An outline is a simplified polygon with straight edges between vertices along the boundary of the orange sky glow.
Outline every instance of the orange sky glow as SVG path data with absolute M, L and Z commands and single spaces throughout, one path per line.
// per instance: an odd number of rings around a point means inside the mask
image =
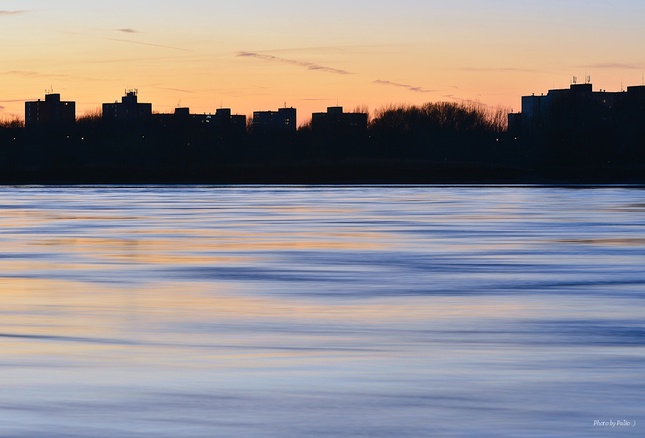
M 645 36 L 641 18 L 645 13 L 645 3 L 633 0 L 621 2 L 619 9 L 603 1 L 540 1 L 458 0 L 451 2 L 404 0 L 395 3 L 378 0 L 329 1 L 321 4 L 290 0 L 231 2 L 225 4 L 187 0 L 181 2 L 117 1 L 90 4 L 76 0 L 0 0 L 0 43 L 4 51 L 0 65 L 0 118 L 23 117 L 25 100 L 41 99 L 48 88 L 77 103 L 77 116 L 99 109 L 102 103 L 119 100 L 125 89 L 138 88 L 140 102 L 152 102 L 154 112 L 172 112 L 176 106 L 190 107 L 192 113 L 210 113 L 221 107 L 232 108 L 234 113 L 249 115 L 255 110 L 270 110 L 286 105 L 298 108 L 298 123 L 307 122 L 312 113 L 337 104 L 351 110 L 359 106 L 375 110 L 391 104 L 418 104 L 441 101 L 476 101 L 489 106 L 519 110 L 520 96 L 569 86 L 572 76 L 591 76 L 594 87 L 614 91 L 643 82 L 645 55 L 639 47 Z

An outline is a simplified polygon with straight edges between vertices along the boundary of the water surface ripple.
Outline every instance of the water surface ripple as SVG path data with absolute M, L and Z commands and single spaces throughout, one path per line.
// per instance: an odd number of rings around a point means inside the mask
M 356 186 L 344 187 L 99 187 L 0 187 L 0 437 L 60 437 L 560 437 L 645 436 L 645 190 L 638 188 Z

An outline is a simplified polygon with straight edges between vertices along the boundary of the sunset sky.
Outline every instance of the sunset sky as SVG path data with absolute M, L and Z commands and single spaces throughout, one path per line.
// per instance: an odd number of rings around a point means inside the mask
M 92 2 L 77 0 L 0 0 L 0 117 L 24 116 L 24 101 L 41 98 L 50 87 L 64 99 L 77 101 L 77 115 L 99 108 L 102 102 L 119 101 L 125 89 L 138 88 L 140 102 L 152 102 L 155 112 L 172 112 L 176 106 L 188 106 L 193 113 L 213 112 L 220 107 L 231 107 L 234 113 L 249 115 L 254 110 L 276 109 L 286 104 L 298 108 L 299 124 L 310 118 L 312 113 L 337 103 L 350 110 L 360 105 L 373 110 L 389 104 L 471 100 L 519 110 L 520 96 L 568 86 L 573 76 L 591 75 L 595 89 L 620 90 L 622 86 L 641 84 L 645 70 L 645 25 L 645 3 L 641 0 L 455 0 L 451 1 L 415 0 L 328 0 L 322 3 L 297 0 L 198 1 L 150 0 Z

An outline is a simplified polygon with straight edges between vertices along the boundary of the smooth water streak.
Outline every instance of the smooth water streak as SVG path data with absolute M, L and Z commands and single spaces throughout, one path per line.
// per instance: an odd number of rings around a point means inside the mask
M 379 186 L 321 187 L 241 187 L 229 186 L 95 187 L 0 187 L 0 435 L 11 437 L 113 437 L 381 436 L 508 437 L 643 435 L 640 426 L 611 431 L 594 425 L 594 420 L 643 420 L 645 386 L 640 379 L 645 362 L 645 271 L 645 191 L 639 188 L 475 187 L 401 187 Z

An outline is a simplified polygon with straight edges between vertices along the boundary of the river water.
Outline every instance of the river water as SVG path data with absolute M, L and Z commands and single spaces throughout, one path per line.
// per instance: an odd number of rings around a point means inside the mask
M 328 187 L 0 187 L 0 437 L 568 437 L 645 436 L 645 190 L 638 188 L 368 186 Z

